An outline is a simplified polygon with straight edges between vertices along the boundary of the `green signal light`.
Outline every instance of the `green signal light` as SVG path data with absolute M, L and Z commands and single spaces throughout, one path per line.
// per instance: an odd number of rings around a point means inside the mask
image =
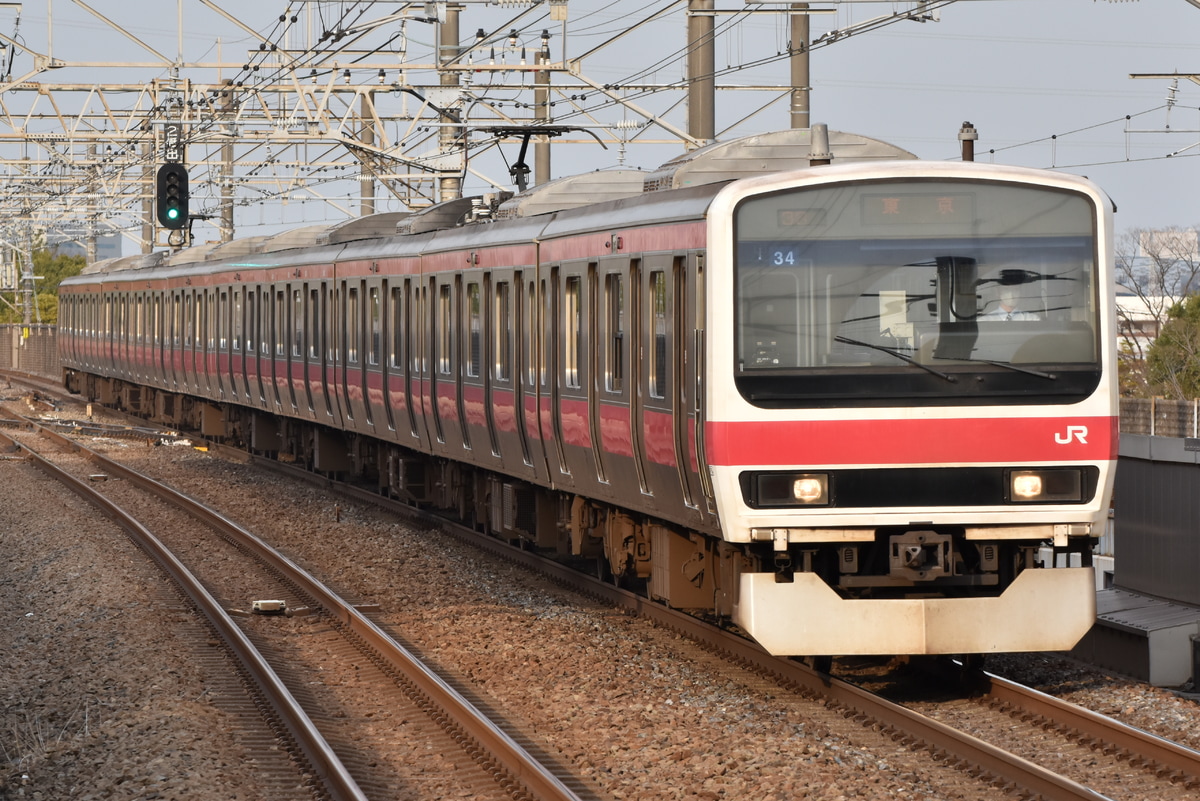
M 175 208 L 170 208 L 172 209 L 168 209 L 167 214 L 168 217 L 173 220 L 179 218 L 179 210 Z

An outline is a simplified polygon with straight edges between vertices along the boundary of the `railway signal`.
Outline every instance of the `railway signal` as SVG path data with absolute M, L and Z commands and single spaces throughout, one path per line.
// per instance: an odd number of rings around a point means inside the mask
M 161 165 L 157 173 L 156 207 L 158 221 L 165 228 L 176 230 L 184 228 L 188 220 L 188 171 L 184 165 L 175 163 Z

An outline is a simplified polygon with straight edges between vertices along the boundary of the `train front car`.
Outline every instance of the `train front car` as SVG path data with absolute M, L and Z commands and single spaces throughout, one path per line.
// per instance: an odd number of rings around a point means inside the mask
M 734 608 L 734 620 L 772 653 L 802 655 L 978 653 L 1069 649 L 1087 632 L 1095 617 L 1095 583 L 1090 555 L 1107 517 L 1116 453 L 1115 338 L 1111 274 L 1111 203 L 1086 180 L 1050 172 L 964 163 L 890 162 L 814 169 L 732 183 L 711 208 L 705 444 L 725 540 L 746 544 Z

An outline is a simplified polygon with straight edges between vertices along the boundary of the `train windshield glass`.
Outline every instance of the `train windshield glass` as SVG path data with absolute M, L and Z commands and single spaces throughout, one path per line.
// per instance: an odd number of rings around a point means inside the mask
M 1078 193 L 1023 184 L 940 181 L 836 184 L 775 193 L 744 200 L 735 211 L 736 375 L 740 392 L 761 405 L 856 402 L 876 405 L 901 399 L 931 403 L 1058 402 L 1090 393 L 1099 382 L 1099 320 L 1095 266 L 1096 212 L 1090 199 Z

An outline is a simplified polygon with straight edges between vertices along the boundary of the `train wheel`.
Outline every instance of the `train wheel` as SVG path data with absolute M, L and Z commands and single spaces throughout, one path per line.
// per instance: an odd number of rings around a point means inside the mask
M 809 656 L 803 657 L 803 663 L 815 671 L 829 676 L 832 672 L 832 667 L 833 657 L 828 655 L 821 655 L 819 656 Z

